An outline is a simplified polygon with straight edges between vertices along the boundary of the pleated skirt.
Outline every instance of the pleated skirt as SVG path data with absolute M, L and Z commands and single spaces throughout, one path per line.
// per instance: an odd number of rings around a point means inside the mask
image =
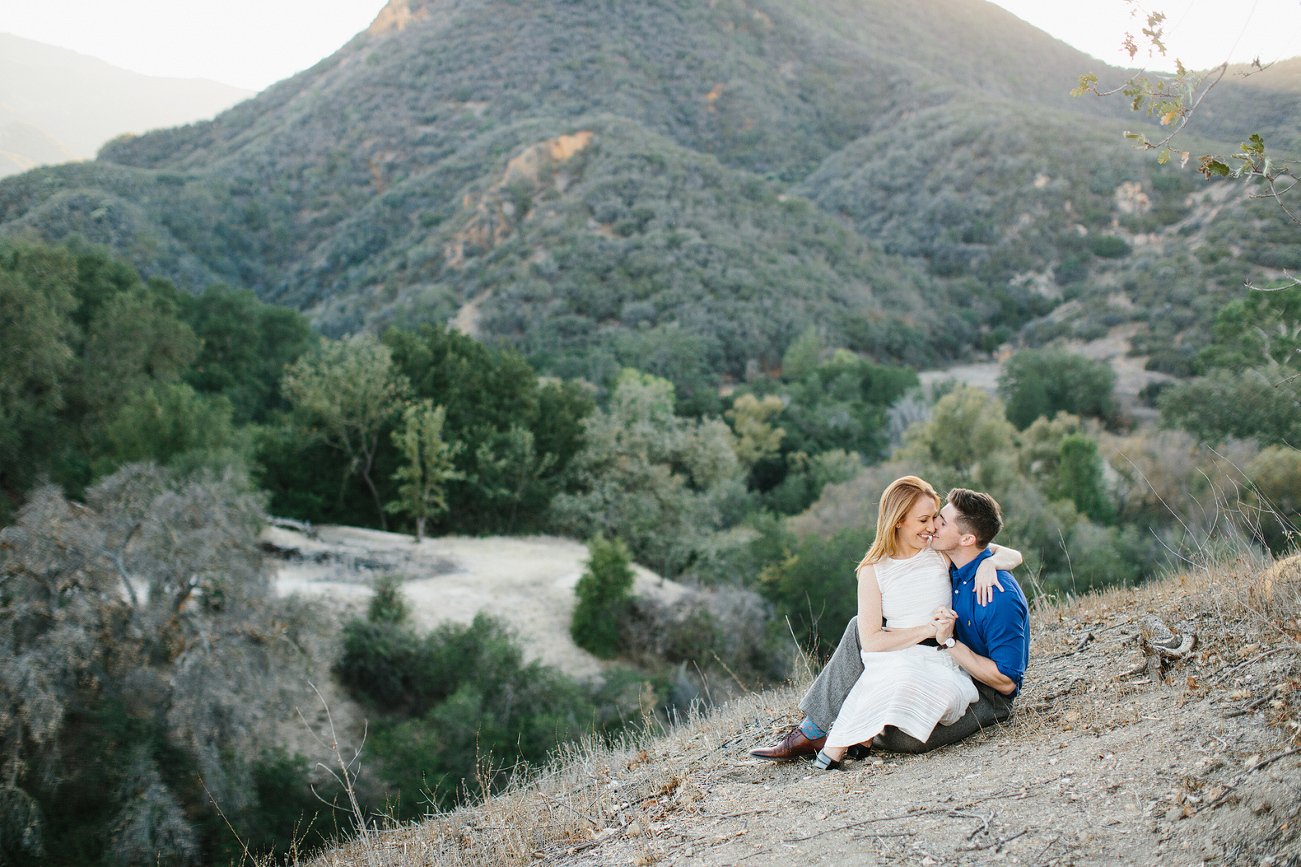
M 947 654 L 933 647 L 921 645 L 894 651 L 861 653 L 865 669 L 846 699 L 828 736 L 827 747 L 839 747 L 868 742 L 890 724 L 921 741 L 927 740 L 936 725 L 950 725 L 961 718 L 970 704 L 978 699 L 978 693 L 970 677 Z

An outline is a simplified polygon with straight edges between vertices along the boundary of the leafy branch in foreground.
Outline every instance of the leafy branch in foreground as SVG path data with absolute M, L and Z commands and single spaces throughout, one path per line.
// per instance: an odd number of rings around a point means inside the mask
M 1143 132 L 1124 131 L 1124 137 L 1134 142 L 1135 149 L 1157 150 L 1157 162 L 1165 165 L 1177 152 L 1181 168 L 1189 161 L 1190 151 L 1175 151 L 1169 143 L 1185 129 L 1206 97 L 1221 82 L 1228 70 L 1228 61 L 1208 71 L 1198 72 L 1188 69 L 1176 58 L 1174 75 L 1140 72 L 1113 90 L 1099 91 L 1097 75 L 1091 73 L 1081 74 L 1078 87 L 1070 92 L 1077 98 L 1090 92 L 1102 98 L 1122 92 L 1131 102 L 1131 109 L 1157 117 L 1162 127 L 1171 127 L 1169 134 L 1155 143 Z M 1266 154 L 1264 138 L 1253 132 L 1236 153 L 1229 155 L 1208 154 L 1199 158 L 1198 169 L 1207 180 L 1218 178 L 1240 178 L 1259 181 L 1268 191 L 1250 194 L 1252 198 L 1272 198 L 1294 223 L 1301 225 L 1301 218 L 1283 202 L 1282 197 L 1291 191 L 1300 179 L 1289 165 Z M 1160 11 L 1145 13 L 1136 0 L 1126 0 L 1133 8 L 1133 16 L 1145 15 L 1139 39 L 1127 32 L 1122 46 L 1132 60 L 1138 52 L 1140 41 L 1147 41 L 1151 51 L 1165 56 L 1167 51 L 1163 33 L 1166 16 Z M 1257 57 L 1243 77 L 1267 69 Z

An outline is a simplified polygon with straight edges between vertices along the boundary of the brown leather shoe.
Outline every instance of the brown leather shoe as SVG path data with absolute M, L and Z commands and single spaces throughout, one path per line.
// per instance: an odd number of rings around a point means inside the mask
M 791 731 L 776 745 L 769 747 L 752 750 L 751 755 L 761 758 L 773 760 L 785 760 L 805 756 L 816 755 L 826 742 L 826 736 L 813 740 L 808 739 L 797 726 Z

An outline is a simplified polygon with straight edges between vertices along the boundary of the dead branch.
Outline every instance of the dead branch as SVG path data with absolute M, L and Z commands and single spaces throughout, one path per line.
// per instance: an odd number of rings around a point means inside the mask
M 1096 635 L 1092 631 L 1088 631 L 1074 649 L 1060 654 L 1053 659 L 1056 660 L 1068 657 L 1076 654 L 1083 650 L 1090 642 L 1096 639 Z
M 1181 634 L 1173 633 L 1157 616 L 1151 615 L 1144 619 L 1138 638 L 1140 648 L 1144 655 L 1143 662 L 1117 676 L 1124 679 L 1144 672 L 1155 682 L 1161 682 L 1163 667 L 1186 658 L 1196 644 L 1196 635 L 1191 632 Z
M 993 848 L 997 851 L 1001 846 L 1028 833 L 1028 828 L 1017 833 L 1001 839 L 988 843 L 964 847 L 964 851 L 976 851 Z

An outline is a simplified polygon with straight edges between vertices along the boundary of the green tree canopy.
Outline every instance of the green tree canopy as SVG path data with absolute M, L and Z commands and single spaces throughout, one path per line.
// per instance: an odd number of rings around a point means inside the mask
M 425 399 L 406 406 L 401 426 L 392 432 L 392 440 L 401 453 L 404 463 L 393 473 L 393 479 L 399 483 L 398 498 L 386 504 L 386 511 L 407 513 L 416 522 L 416 543 L 423 539 L 426 522 L 447 509 L 446 487 L 448 482 L 462 476 L 453 467 L 453 460 L 462 447 L 461 443 L 447 443 L 442 437 L 445 415 L 444 407 L 435 407 L 430 399 Z
M 666 574 L 678 574 L 721 524 L 720 500 L 741 485 L 733 435 L 722 421 L 684 419 L 674 413 L 674 388 L 669 381 L 626 369 L 617 381 L 607 406 L 585 420 L 585 446 L 573 461 L 574 492 L 558 494 L 551 507 L 557 525 L 575 534 L 617 536 L 624 539 L 635 556 Z
M 464 445 L 455 457 L 455 468 L 461 477 L 448 479 L 448 498 L 458 506 L 440 519 L 440 526 L 466 532 L 512 532 L 522 527 L 539 528 L 547 508 L 583 438 L 583 418 L 591 412 L 595 401 L 578 383 L 542 382 L 523 357 L 508 347 L 494 349 L 445 326 L 424 326 L 417 332 L 390 329 L 384 336 L 398 370 L 411 380 L 413 394 L 445 408 L 444 440 Z
M 912 461 L 936 467 L 963 484 L 974 484 L 982 478 L 981 467 L 998 459 L 1001 453 L 1009 452 L 1017 443 L 1016 431 L 1004 416 L 1002 404 L 981 390 L 967 386 L 960 386 L 940 399 L 933 408 L 930 420 L 913 425 L 905 434 L 903 447 L 894 455 L 894 461 Z
M 618 538 L 609 540 L 597 535 L 588 544 L 589 557 L 587 567 L 574 589 L 578 600 L 571 619 L 570 634 L 579 646 L 600 657 L 611 658 L 618 654 L 619 647 L 619 623 L 623 607 L 629 599 L 634 580 L 634 573 L 630 567 L 631 555 L 626 545 Z
M 302 315 L 286 308 L 261 303 L 251 291 L 233 289 L 222 284 L 214 284 L 197 296 L 184 296 L 180 314 L 202 342 L 202 348 L 185 380 L 200 392 L 222 394 L 231 402 L 235 424 L 267 421 L 270 409 L 287 408 L 280 393 L 280 382 L 286 367 L 314 347 L 319 338 Z
M 1116 410 L 1113 394 L 1116 378 L 1114 370 L 1105 362 L 1092 360 L 1056 347 L 1037 350 L 1023 350 L 1008 360 L 999 381 L 999 390 L 1006 403 L 1008 419 L 1020 430 L 1026 429 L 1039 417 L 1052 417 L 1061 411 L 1105 421 L 1113 420 Z
M 348 462 L 347 475 L 358 473 L 372 497 L 383 528 L 388 528 L 382 501 L 371 474 L 384 427 L 400 408 L 400 401 L 409 389 L 407 378 L 395 370 L 389 348 L 368 334 L 350 339 L 324 342 L 314 353 L 302 357 L 285 372 L 281 388 L 293 405 L 296 423 L 345 456 Z

